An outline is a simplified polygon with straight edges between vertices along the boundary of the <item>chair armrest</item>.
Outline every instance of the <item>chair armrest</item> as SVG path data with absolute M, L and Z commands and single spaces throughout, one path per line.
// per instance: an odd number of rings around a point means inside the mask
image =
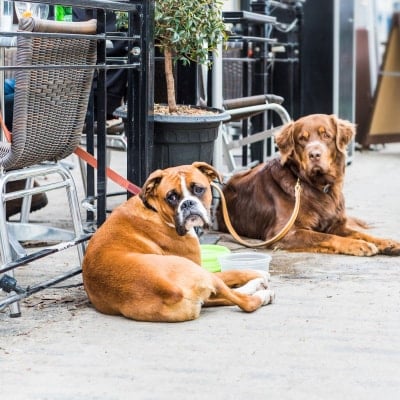
M 77 22 L 64 22 L 48 20 L 44 20 L 35 18 L 21 18 L 19 24 L 19 30 L 31 32 L 61 33 L 82 34 L 96 34 L 97 26 L 97 19 L 92 19 L 87 21 Z
M 239 108 L 248 107 L 270 103 L 275 103 L 280 104 L 285 100 L 281 97 L 276 95 L 270 94 L 261 95 L 251 96 L 240 98 L 230 99 L 223 101 L 223 106 L 225 110 L 230 110 Z

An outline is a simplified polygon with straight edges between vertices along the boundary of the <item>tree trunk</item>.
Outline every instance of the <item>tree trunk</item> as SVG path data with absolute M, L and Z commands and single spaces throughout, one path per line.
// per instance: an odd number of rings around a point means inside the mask
M 165 72 L 167 88 L 167 96 L 169 112 L 176 112 L 177 110 L 176 102 L 175 87 L 173 71 L 172 53 L 170 49 L 166 48 L 164 49 L 165 65 Z

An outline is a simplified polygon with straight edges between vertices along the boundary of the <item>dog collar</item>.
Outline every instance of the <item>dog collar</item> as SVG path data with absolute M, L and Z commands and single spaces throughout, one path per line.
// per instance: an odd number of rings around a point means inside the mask
M 331 184 L 325 184 L 327 185 L 323 186 L 323 189 L 322 189 L 325 194 L 328 194 L 331 188 Z
M 298 180 L 302 182 L 306 182 L 310 185 L 316 188 L 321 188 L 321 191 L 326 194 L 328 194 L 331 190 L 332 184 L 329 183 L 321 186 L 314 184 L 308 179 L 300 174 L 293 165 L 290 165 L 290 169 L 295 176 L 296 176 Z

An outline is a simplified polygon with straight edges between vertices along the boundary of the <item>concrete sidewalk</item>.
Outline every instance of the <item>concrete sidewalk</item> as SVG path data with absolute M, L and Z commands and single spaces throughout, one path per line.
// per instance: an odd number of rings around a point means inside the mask
M 141 399 L 221 399 L 261 399 L 319 399 L 398 399 L 400 392 L 400 259 L 380 256 L 368 258 L 279 252 L 272 252 L 272 284 L 277 295 L 275 304 L 263 308 L 252 314 L 246 314 L 235 307 L 204 309 L 199 320 L 179 324 L 143 323 L 99 314 L 89 304 L 78 277 L 71 281 L 79 285 L 43 291 L 22 302 L 22 318 L 10 319 L 6 310 L 0 314 L 0 335 L 1 395 L 14 400 Z M 345 192 L 349 214 L 364 219 L 373 225 L 371 233 L 400 240 L 400 144 L 392 144 L 377 152 L 356 153 L 353 164 L 347 168 Z M 18 272 L 17 276 L 24 284 L 35 276 L 73 267 L 77 263 L 73 250 L 46 258 Z M 68 223 L 59 200 L 51 197 L 49 206 L 33 215 L 39 220 L 56 218 L 61 225 Z M 125 153 L 113 153 L 111 166 L 123 172 Z M 222 235 L 222 242 L 233 248 L 240 248 L 226 235 Z

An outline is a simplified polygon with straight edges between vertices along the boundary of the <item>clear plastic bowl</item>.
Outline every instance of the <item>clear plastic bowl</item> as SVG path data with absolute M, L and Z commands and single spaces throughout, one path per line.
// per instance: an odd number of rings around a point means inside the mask
M 219 255 L 218 260 L 220 265 L 221 271 L 241 269 L 255 269 L 264 271 L 269 272 L 269 265 L 272 258 L 269 254 L 253 251 L 255 252 L 242 252 L 232 253 L 224 255 Z

